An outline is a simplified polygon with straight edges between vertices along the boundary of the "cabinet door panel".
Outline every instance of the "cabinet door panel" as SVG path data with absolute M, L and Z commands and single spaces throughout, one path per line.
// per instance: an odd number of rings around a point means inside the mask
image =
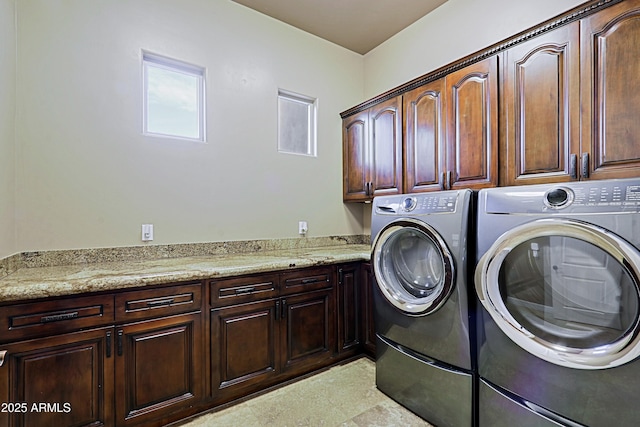
M 577 159 L 580 144 L 579 123 L 579 24 L 575 22 L 505 51 L 505 71 L 503 93 L 506 125 L 505 130 L 506 155 L 503 160 L 505 175 L 503 185 L 511 185 L 566 181 L 577 178 L 577 170 L 572 169 L 571 156 Z
M 277 325 L 280 319 L 280 301 L 271 299 L 263 302 L 246 304 L 212 310 L 211 315 L 211 367 L 214 398 L 218 403 L 241 395 L 270 381 L 279 371 L 279 355 Z
M 402 190 L 402 97 L 397 97 L 371 108 L 369 115 L 370 123 L 370 142 L 371 152 L 370 159 L 374 196 L 393 194 L 399 194 Z
M 494 56 L 454 72 L 446 76 L 448 120 L 447 127 L 447 154 L 448 170 L 453 172 L 448 188 L 477 188 L 497 186 L 498 112 L 498 79 L 497 72 L 498 58 Z
M 406 150 L 405 159 L 405 193 L 441 190 L 444 183 L 442 180 L 445 166 L 444 162 L 445 156 L 445 126 L 444 79 L 440 79 L 406 93 L 403 97 L 405 121 L 406 125 L 404 137 Z
M 179 410 L 187 408 L 199 402 L 203 395 L 204 374 L 202 365 L 201 313 L 195 313 L 128 325 L 116 329 L 117 338 L 116 353 L 116 372 L 118 397 L 116 411 L 118 419 L 124 425 L 134 425 L 143 421 L 175 413 Z
M 281 299 L 285 322 L 281 322 L 280 328 L 283 338 L 281 342 L 282 352 L 285 357 L 283 371 L 289 371 L 302 372 L 321 362 L 325 362 L 329 356 L 335 352 L 335 314 L 333 289 L 322 291 L 317 291 Z
M 368 110 L 343 120 L 343 196 L 344 200 L 364 200 L 368 198 L 367 189 L 367 182 L 369 181 L 367 153 L 367 145 L 369 140 L 368 129 Z
M 7 352 L 4 363 L 0 370 L 0 403 L 25 403 L 25 411 L 11 414 L 6 412 L 0 412 L 0 426 L 78 426 L 83 425 L 104 426 L 113 425 L 113 356 L 107 357 L 107 338 L 112 329 L 99 329 L 16 343 L 0 347 Z
M 350 264 L 338 266 L 338 290 L 337 294 L 338 298 L 338 346 L 340 353 L 351 351 L 355 353 L 359 348 L 360 344 L 360 264 Z
M 640 133 L 640 121 L 637 114 L 640 109 L 640 58 L 635 47 L 640 45 L 640 0 L 626 1 L 603 10 L 583 20 L 581 28 L 583 85 L 582 94 L 584 111 L 583 122 L 583 152 L 591 154 L 588 166 L 588 178 L 597 179 L 633 177 L 640 175 L 640 145 L 637 140 Z

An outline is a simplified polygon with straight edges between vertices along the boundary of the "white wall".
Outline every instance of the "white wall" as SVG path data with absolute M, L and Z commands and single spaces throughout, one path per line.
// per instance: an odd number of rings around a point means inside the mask
M 154 223 L 155 244 L 297 237 L 297 220 L 308 220 L 310 236 L 362 234 L 362 208 L 342 205 L 340 113 L 363 99 L 363 57 L 227 0 L 21 0 L 17 2 L 18 76 L 16 138 L 18 150 L 17 169 L 18 239 L 21 251 L 139 245 L 141 223 Z M 208 135 L 206 144 L 141 136 L 141 49 L 206 67 Z M 276 100 L 278 87 L 319 98 L 318 158 L 277 154 Z
M 18 252 L 15 231 L 15 147 L 14 124 L 16 96 L 15 92 L 16 50 L 15 27 L 15 0 L 0 0 L 0 259 Z
M 296 237 L 298 219 L 308 220 L 311 236 L 369 233 L 370 207 L 361 204 L 342 204 L 340 111 L 519 32 L 583 3 L 575 0 L 542 0 L 535 2 L 452 0 L 363 57 L 226 0 L 0 0 L 0 158 L 0 258 L 18 251 L 140 245 L 140 223 L 155 224 L 155 244 Z M 140 61 L 141 48 L 207 67 L 208 103 L 208 143 L 200 144 L 141 136 Z M 276 153 L 276 95 L 278 87 L 320 98 L 318 159 Z M 17 28 L 13 23 L 17 8 Z
M 547 0 L 525 1 L 501 0 L 449 0 L 437 9 L 367 54 L 365 58 L 365 92 L 364 99 L 368 99 L 457 60 L 488 47 L 509 37 L 545 21 L 583 3 L 585 0 Z

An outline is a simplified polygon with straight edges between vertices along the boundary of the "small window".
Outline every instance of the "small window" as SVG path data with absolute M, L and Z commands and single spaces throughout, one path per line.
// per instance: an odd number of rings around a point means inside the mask
M 143 130 L 144 134 L 168 137 L 174 137 L 200 141 L 205 141 L 204 105 L 204 69 L 196 66 L 172 59 L 143 52 L 143 83 L 144 97 Z
M 278 91 L 278 152 L 300 154 L 310 156 L 316 156 L 316 118 L 317 100 L 309 97 L 281 90 Z

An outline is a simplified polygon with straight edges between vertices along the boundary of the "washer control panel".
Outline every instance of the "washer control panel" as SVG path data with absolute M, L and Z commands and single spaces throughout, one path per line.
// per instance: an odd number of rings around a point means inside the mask
M 410 213 L 413 215 L 439 213 L 446 213 L 455 212 L 458 198 L 458 194 L 454 192 L 441 192 L 443 193 L 421 194 L 405 195 L 401 196 L 379 197 L 375 199 L 374 206 L 374 212 L 378 214 L 391 214 L 404 215 Z

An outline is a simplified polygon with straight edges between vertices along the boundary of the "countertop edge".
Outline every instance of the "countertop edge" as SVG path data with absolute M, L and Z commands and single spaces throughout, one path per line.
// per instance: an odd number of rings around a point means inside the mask
M 199 256 L 126 262 L 108 262 L 82 265 L 24 268 L 0 279 L 0 304 L 54 297 L 72 296 L 80 294 L 105 292 L 156 285 L 211 279 L 336 264 L 368 261 L 370 257 L 370 246 L 361 244 L 346 245 L 237 254 L 229 254 L 210 256 Z

